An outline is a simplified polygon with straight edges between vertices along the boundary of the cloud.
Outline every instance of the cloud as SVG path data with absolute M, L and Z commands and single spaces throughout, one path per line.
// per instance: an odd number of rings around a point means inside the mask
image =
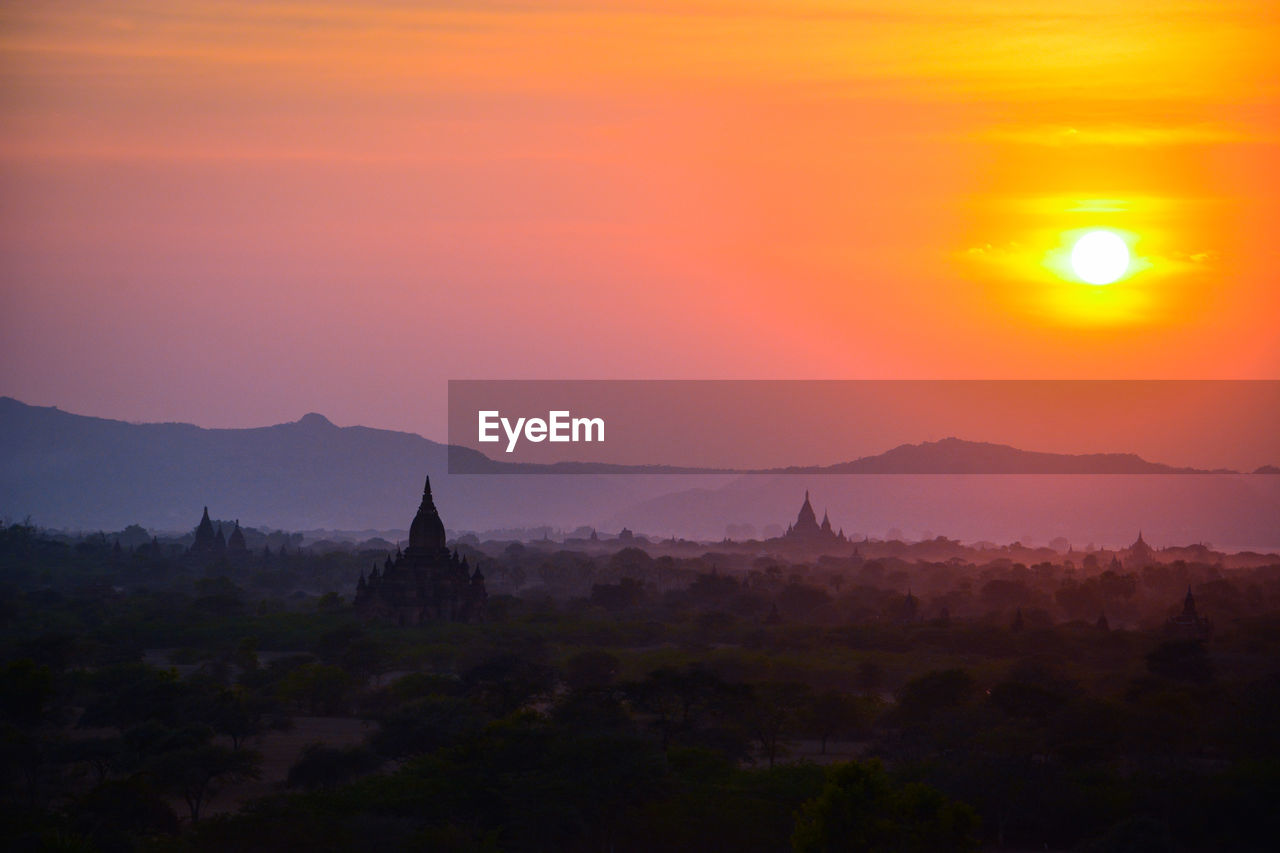
M 1137 124 L 1121 125 L 1072 126 L 1047 124 L 1019 126 L 1006 125 L 983 128 L 972 135 L 979 141 L 1055 147 L 1078 146 L 1154 146 L 1221 144 L 1276 141 L 1277 135 L 1236 125 L 1197 123 L 1178 125 Z

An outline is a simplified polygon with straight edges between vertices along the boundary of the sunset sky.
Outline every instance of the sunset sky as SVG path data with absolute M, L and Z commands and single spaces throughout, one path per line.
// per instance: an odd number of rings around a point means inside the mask
M 1280 378 L 1280 6 L 1274 3 L 1082 0 L 807 2 L 311 2 L 155 2 L 4 3 L 0 16 L 0 395 L 106 417 L 242 427 L 291 420 L 314 409 L 335 420 L 444 436 L 448 378 Z M 1133 249 L 1132 275 L 1098 288 L 1061 274 L 1072 237 L 1089 228 L 1115 229 Z

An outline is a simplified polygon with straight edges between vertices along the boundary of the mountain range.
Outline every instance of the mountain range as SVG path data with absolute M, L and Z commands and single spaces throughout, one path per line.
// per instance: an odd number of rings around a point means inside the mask
M 983 538 L 1067 535 L 1076 538 L 1127 535 L 1128 518 L 1155 531 L 1166 521 L 1183 542 L 1207 538 L 1266 546 L 1280 538 L 1280 478 L 1172 467 L 1126 453 L 1077 455 L 1031 452 L 1003 445 L 956 439 L 901 445 L 886 452 L 830 466 L 704 473 L 689 469 L 584 464 L 545 466 L 498 462 L 412 434 L 359 426 L 339 427 L 314 412 L 290 423 L 251 429 L 207 429 L 182 423 L 138 424 L 79 415 L 0 397 L 0 516 L 51 527 L 114 530 L 134 522 L 160 531 L 192 528 L 206 504 L 217 517 L 240 517 L 246 524 L 294 530 L 406 527 L 427 474 L 451 530 L 550 525 L 565 528 L 586 524 L 615 529 L 623 525 L 657 534 L 720 538 L 727 523 L 787 523 L 805 487 L 825 496 L 835 521 L 852 533 L 877 533 L 891 526 Z M 448 475 L 449 452 L 469 457 L 469 469 L 482 467 L 500 474 Z M 1217 474 L 1209 477 L 1152 477 L 1148 474 Z

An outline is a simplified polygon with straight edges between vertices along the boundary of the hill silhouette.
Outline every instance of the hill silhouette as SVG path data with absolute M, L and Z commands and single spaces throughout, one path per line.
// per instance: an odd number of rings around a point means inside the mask
M 883 453 L 829 466 L 780 469 L 787 473 L 898 474 L 1151 474 L 1238 473 L 1225 469 L 1207 470 L 1185 467 L 1177 467 L 1148 461 L 1133 453 L 1066 454 L 1028 451 L 1001 444 L 969 441 L 950 437 L 938 441 L 900 445 Z
M 560 516 L 579 517 L 586 506 L 614 512 L 634 500 L 665 492 L 670 485 L 640 477 L 617 478 L 625 485 L 594 477 L 525 476 L 447 477 L 449 448 L 416 434 L 358 426 L 339 427 L 317 412 L 293 422 L 250 429 L 207 429 L 184 423 L 135 424 L 69 413 L 53 407 L 35 407 L 4 396 L 0 401 L 0 516 L 56 527 L 118 529 L 134 521 L 163 531 L 193 528 L 205 504 L 219 517 L 236 516 L 246 523 L 296 530 L 407 527 L 424 474 L 432 476 L 453 528 L 537 524 Z M 464 456 L 473 451 L 453 449 Z
M 1149 462 L 1131 454 L 1066 455 L 1029 452 L 1006 446 L 954 439 L 898 446 L 884 453 L 826 467 L 681 476 L 692 469 L 577 464 L 543 467 L 495 461 L 468 450 L 451 449 L 493 473 L 483 476 L 449 476 L 449 447 L 415 434 L 357 426 L 340 427 L 315 412 L 293 422 L 251 429 L 206 429 L 182 423 L 137 424 L 80 415 L 0 397 L 0 517 L 65 528 L 119 530 L 132 523 L 169 531 L 191 530 L 205 505 L 217 517 L 238 517 L 245 524 L 294 530 L 404 528 L 412 515 L 424 474 L 429 474 L 447 525 L 454 531 L 549 524 L 569 529 L 581 524 L 718 540 L 729 523 L 765 524 L 790 521 L 798 495 L 811 486 L 825 494 L 835 521 L 851 532 L 875 534 L 895 525 L 977 538 L 1065 535 L 1083 540 L 1128 542 L 1137 526 L 1184 540 L 1267 544 L 1275 538 L 1276 478 L 1247 475 L 1202 478 L 1129 476 L 1195 471 Z M 1061 474 L 1114 474 L 1106 485 Z M 984 473 L 1022 473 L 1028 477 L 937 477 Z M 845 473 L 866 477 L 816 476 Z

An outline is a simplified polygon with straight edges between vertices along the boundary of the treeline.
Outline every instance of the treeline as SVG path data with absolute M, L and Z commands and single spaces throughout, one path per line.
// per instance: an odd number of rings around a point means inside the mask
M 1280 624 L 1267 569 L 1212 575 L 1209 565 L 1067 576 L 1065 566 L 993 565 L 968 571 L 972 596 L 1013 596 L 975 619 L 929 612 L 941 593 L 965 582 L 960 566 L 910 575 L 914 611 L 891 563 L 863 562 L 837 586 L 824 580 L 832 565 L 725 564 L 717 554 L 650 566 L 632 552 L 590 563 L 585 596 L 495 595 L 489 624 L 398 626 L 357 620 L 342 594 L 261 597 L 216 561 L 153 586 L 113 582 L 119 554 L 111 543 L 51 544 L 29 529 L 0 530 L 0 817 L 10 849 L 185 850 L 701 850 L 717 846 L 735 850 L 1162 849 L 1268 849 L 1279 828 L 1272 804 L 1280 793 Z M 1031 605 L 1015 623 L 1021 593 L 1054 596 L 1070 582 L 1112 600 L 1185 595 L 1184 579 L 1199 574 L 1193 590 L 1215 626 L 1210 640 L 1167 635 L 1162 622 L 1143 630 L 1037 618 Z M 866 586 L 884 608 L 866 619 L 804 618 L 815 589 L 835 601 Z M 351 721 L 363 736 L 280 752 L 290 727 L 320 718 Z M 512 566 L 548 558 L 528 549 L 511 554 Z M 1248 600 L 1235 615 L 1216 602 Z
M 975 565 L 956 558 L 934 562 L 887 556 L 870 559 L 854 554 L 803 559 L 733 550 L 676 555 L 629 544 L 603 554 L 597 542 L 591 550 L 570 550 L 552 542 L 500 543 L 455 542 L 456 549 L 484 572 L 489 593 L 499 598 L 495 615 L 501 617 L 503 596 L 554 601 L 557 607 L 666 621 L 694 613 L 720 613 L 727 619 L 762 622 L 773 614 L 785 620 L 832 626 L 856 624 L 950 620 L 1009 624 L 1018 612 L 1028 625 L 1104 621 L 1112 627 L 1154 630 L 1181 609 L 1186 591 L 1192 588 L 1204 614 L 1222 623 L 1280 611 L 1280 564 L 1227 569 L 1220 563 L 1185 561 L 1124 568 L 1087 553 L 1027 565 L 1004 557 Z M 310 608 L 321 595 L 350 599 L 359 576 L 387 560 L 387 550 L 352 551 L 302 548 L 296 536 L 277 534 L 276 548 L 197 556 L 174 544 L 147 540 L 140 528 L 120 546 L 121 536 L 96 534 L 75 540 L 51 537 L 27 525 L 0 526 L 0 582 L 12 589 L 74 595 L 89 590 L 102 597 L 140 591 L 190 593 L 200 581 L 225 577 L 248 603 L 277 609 Z

